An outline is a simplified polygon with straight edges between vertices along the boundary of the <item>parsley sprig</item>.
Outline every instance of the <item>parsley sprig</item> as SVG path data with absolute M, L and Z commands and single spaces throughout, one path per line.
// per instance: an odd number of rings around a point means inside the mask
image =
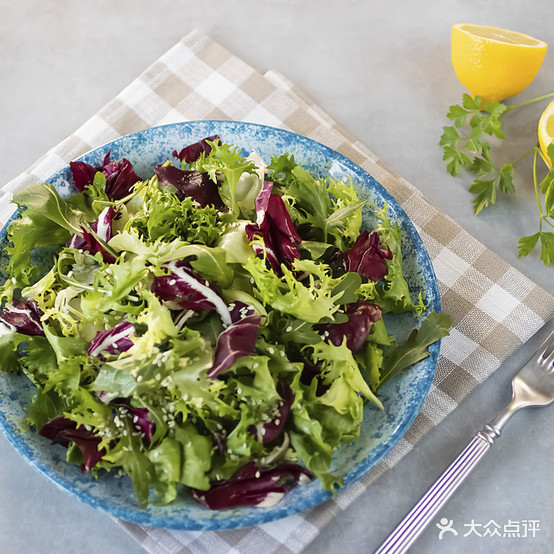
M 444 127 L 439 143 L 444 149 L 443 157 L 448 173 L 455 178 L 463 168 L 475 176 L 469 191 L 475 195 L 473 201 L 474 213 L 479 214 L 483 209 L 496 202 L 498 191 L 509 194 L 516 192 L 513 178 L 514 164 L 534 152 L 533 177 L 539 216 L 539 231 L 533 235 L 520 238 L 517 254 L 521 257 L 530 254 L 540 241 L 541 245 L 541 260 L 545 265 L 554 266 L 554 232 L 542 230 L 547 225 L 554 228 L 554 171 L 550 166 L 539 147 L 535 145 L 522 155 L 508 163 L 497 166 L 492 159 L 490 139 L 504 139 L 501 117 L 522 106 L 553 96 L 553 93 L 518 104 L 509 106 L 501 102 L 483 102 L 479 95 L 474 98 L 464 93 L 462 105 L 451 105 L 447 116 L 453 124 Z M 537 174 L 537 161 L 539 157 L 544 161 L 548 171 L 547 175 L 539 182 Z M 548 156 L 554 161 L 554 144 L 548 147 Z
M 519 240 L 518 251 L 519 258 L 525 256 L 531 253 L 540 241 L 541 245 L 541 261 L 548 266 L 554 266 L 554 232 L 550 231 L 543 231 L 543 225 L 548 225 L 554 229 L 554 168 L 550 167 L 548 172 L 541 182 L 538 182 L 537 171 L 537 159 L 540 156 L 548 167 L 549 165 L 540 148 L 535 146 L 533 150 L 534 151 L 533 172 L 533 179 L 536 198 L 539 215 L 539 231 L 532 235 L 523 237 Z M 554 144 L 550 144 L 547 148 L 547 153 L 550 160 L 554 160 Z M 545 200 L 541 203 L 541 192 Z M 544 202 L 544 211 L 542 205 Z

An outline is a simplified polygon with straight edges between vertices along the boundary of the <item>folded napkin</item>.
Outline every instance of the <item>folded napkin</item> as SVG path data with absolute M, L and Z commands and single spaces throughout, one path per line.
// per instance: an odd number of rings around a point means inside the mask
M 380 475 L 406 455 L 423 436 L 455 409 L 465 396 L 496 370 L 502 362 L 544 325 L 554 312 L 554 298 L 485 247 L 422 196 L 416 188 L 383 166 L 374 154 L 337 124 L 276 70 L 261 74 L 197 29 L 179 42 L 73 134 L 45 155 L 27 171 L 0 190 L 0 223 L 4 223 L 14 210 L 8 202 L 13 192 L 47 177 L 83 153 L 110 140 L 151 126 L 188 120 L 219 119 L 241 120 L 285 128 L 318 141 L 338 151 L 366 170 L 396 198 L 416 226 L 432 259 L 440 288 L 443 310 L 454 317 L 450 336 L 443 340 L 436 376 L 423 408 L 412 426 L 397 446 L 379 466 L 330 501 L 309 511 L 275 522 L 249 528 L 216 532 L 189 532 L 150 528 L 118 521 L 147 551 L 154 553 L 177 552 L 187 553 L 300 552 L 339 511 L 344 509 Z

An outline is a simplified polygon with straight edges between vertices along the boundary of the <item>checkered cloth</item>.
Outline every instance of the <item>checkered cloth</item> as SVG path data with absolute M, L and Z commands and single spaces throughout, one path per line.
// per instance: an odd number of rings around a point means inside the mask
M 372 482 L 406 455 L 425 434 L 452 412 L 467 394 L 482 382 L 554 314 L 554 298 L 486 248 L 423 197 L 416 188 L 381 165 L 376 156 L 338 125 L 292 84 L 276 71 L 261 74 L 201 32 L 195 31 L 171 49 L 72 135 L 50 151 L 24 173 L 1 189 L 0 204 L 0 224 L 14 211 L 8 201 L 16 190 L 46 178 L 83 153 L 110 140 L 151 126 L 187 120 L 222 119 L 249 121 L 288 129 L 323 143 L 346 156 L 366 170 L 390 192 L 402 206 L 416 226 L 432 259 L 440 288 L 443 310 L 453 316 L 453 328 L 449 337 L 443 340 L 436 376 L 423 408 L 412 426 L 397 446 L 379 466 L 333 499 L 314 509 L 279 521 L 250 528 L 217 532 L 187 532 L 150 528 L 119 522 L 146 550 L 153 553 L 178 552 L 191 553 L 300 552 L 336 514 L 364 492 Z

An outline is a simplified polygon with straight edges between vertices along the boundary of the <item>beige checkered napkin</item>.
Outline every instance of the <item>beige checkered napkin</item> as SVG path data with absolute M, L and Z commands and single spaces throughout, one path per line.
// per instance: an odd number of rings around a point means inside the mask
M 49 152 L 26 172 L 2 189 L 4 196 L 0 198 L 0 220 L 5 220 L 13 210 L 6 202 L 14 191 L 46 177 L 82 153 L 109 140 L 150 126 L 186 120 L 227 119 L 248 121 L 286 128 L 321 142 L 342 153 L 369 172 L 394 195 L 415 224 L 432 259 L 440 287 L 443 309 L 453 316 L 454 326 L 450 336 L 444 340 L 435 380 L 422 410 L 411 428 L 390 455 L 374 470 L 334 499 L 310 511 L 258 527 L 218 532 L 187 532 L 155 529 L 119 522 L 145 549 L 153 553 L 176 552 L 195 553 L 300 552 L 336 514 L 367 489 L 370 483 L 409 452 L 423 435 L 445 418 L 469 392 L 485 379 L 553 315 L 554 298 L 492 253 L 431 204 L 411 185 L 382 166 L 376 156 L 339 126 L 275 70 L 262 75 L 197 30 L 177 44 L 71 136 Z

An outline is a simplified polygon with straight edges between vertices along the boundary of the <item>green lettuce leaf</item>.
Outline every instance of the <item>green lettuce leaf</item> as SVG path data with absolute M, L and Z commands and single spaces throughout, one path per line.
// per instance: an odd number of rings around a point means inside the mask
M 430 345 L 444 337 L 449 335 L 449 330 L 452 323 L 452 319 L 449 315 L 435 312 L 431 312 L 423 322 L 418 330 L 413 330 L 406 342 L 402 346 L 395 348 L 387 348 L 385 355 L 385 363 L 377 387 L 380 387 L 391 378 L 410 366 L 424 359 L 430 355 L 427 349 Z
M 346 277 L 335 278 L 331 277 L 328 266 L 324 264 L 318 264 L 310 260 L 294 260 L 293 265 L 293 272 L 282 265 L 283 277 L 279 276 L 266 266 L 265 260 L 257 257 L 252 257 L 243 266 L 250 274 L 254 280 L 257 287 L 255 291 L 256 297 L 262 302 L 281 312 L 312 323 L 316 323 L 326 318 L 333 319 L 333 315 L 339 308 L 338 302 L 345 291 L 335 292 L 336 288 Z M 306 275 L 302 282 L 297 279 L 295 272 L 300 272 Z
M 222 177 L 223 181 L 220 186 L 219 193 L 222 200 L 229 208 L 231 212 L 238 216 L 241 212 L 237 197 L 237 186 L 243 173 L 256 174 L 257 167 L 254 162 L 243 157 L 238 148 L 228 144 L 220 144 L 208 141 L 211 147 L 211 152 L 206 156 L 204 152 L 196 161 L 190 164 L 190 168 L 202 172 L 207 172 L 214 182 L 218 182 L 218 178 Z

